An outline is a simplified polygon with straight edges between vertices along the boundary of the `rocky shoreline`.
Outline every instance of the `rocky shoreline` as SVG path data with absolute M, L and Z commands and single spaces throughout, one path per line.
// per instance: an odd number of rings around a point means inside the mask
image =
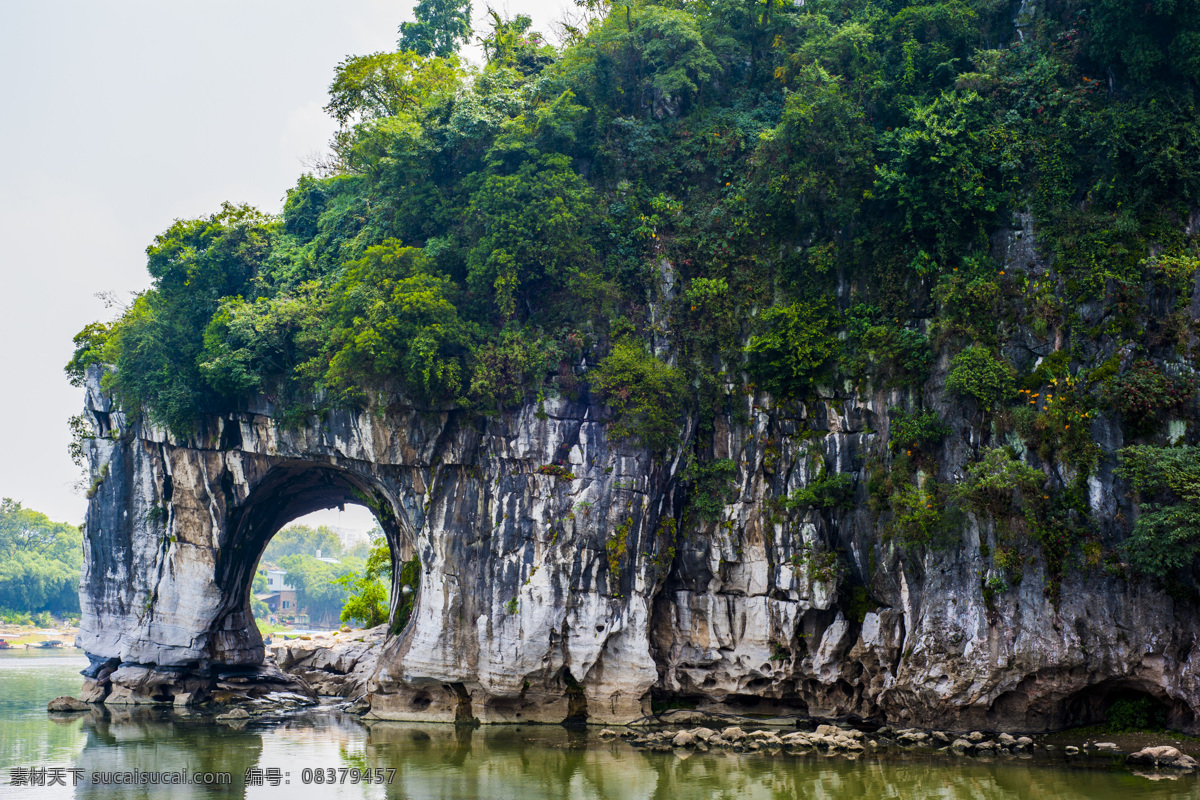
M 703 753 L 708 751 L 794 755 L 815 754 L 853 758 L 868 754 L 934 754 L 978 758 L 1023 758 L 1055 755 L 1066 758 L 1106 757 L 1108 763 L 1119 759 L 1135 770 L 1143 768 L 1190 774 L 1199 768 L 1200 739 L 1175 740 L 1170 733 L 1109 734 L 1101 738 L 1080 738 L 1070 730 L 1047 734 L 980 730 L 964 731 L 878 725 L 865 720 L 825 720 L 803 716 L 758 717 L 736 714 L 715 707 L 704 709 L 674 709 L 633 720 L 619 731 L 604 726 L 596 735 L 598 739 L 625 743 L 632 749 L 648 752 Z M 50 712 L 75 713 L 102 705 L 172 705 L 177 712 L 193 714 L 203 706 L 219 722 L 241 726 L 253 720 L 287 715 L 325 702 L 370 722 L 381 718 L 371 708 L 371 689 L 388 634 L 385 624 L 372 629 L 308 634 L 267 644 L 266 663 L 252 675 L 225 675 L 206 691 L 195 686 L 170 687 L 171 674 L 133 665 L 106 665 L 85 683 L 82 701 L 66 696 L 50 703 Z M 164 687 L 193 689 L 167 701 L 157 700 Z M 1099 734 L 1101 730 L 1080 728 L 1078 733 Z
M 327 633 L 305 634 L 295 639 L 282 639 L 267 646 L 267 659 L 287 673 L 302 680 L 319 695 L 337 697 L 355 698 L 366 692 L 368 683 L 377 666 L 379 655 L 387 636 L 387 625 L 381 625 L 371 629 L 351 631 L 332 631 Z
M 854 757 L 864 753 L 938 753 L 979 758 L 1059 754 L 1068 758 L 1094 756 L 1123 759 L 1131 768 L 1147 767 L 1193 774 L 1200 762 L 1175 744 L 1200 753 L 1200 740 L 1169 743 L 1170 734 L 1113 734 L 1114 741 L 1070 739 L 1069 733 L 1024 735 L 1019 732 L 961 731 L 880 726 L 864 722 L 832 724 L 808 718 L 781 717 L 765 720 L 710 710 L 672 710 L 638 719 L 619 732 L 609 727 L 599 730 L 598 739 L 622 741 L 638 751 L 680 753 L 718 751 L 793 755 L 814 754 Z M 345 710 L 369 717 L 368 689 L 387 635 L 386 625 L 363 631 L 343 631 L 309 635 L 270 644 L 268 659 L 287 673 L 306 682 L 319 695 L 346 699 Z
M 1124 766 L 1136 774 L 1155 780 L 1197 774 L 1200 740 L 1174 740 L 1171 734 L 1115 734 L 1099 739 L 1073 737 L 1071 731 L 1047 734 L 976 730 L 960 731 L 878 725 L 865 720 L 835 721 L 788 715 L 762 719 L 710 709 L 675 709 L 644 717 L 618 729 L 589 724 L 589 740 L 627 746 L 631 752 L 672 753 L 682 758 L 704 753 L 749 754 L 786 757 L 816 756 L 855 759 L 863 757 L 945 757 L 984 760 L 1037 758 L 1082 766 Z M 238 730 L 252 723 L 283 719 L 320 705 L 350 713 L 369 726 L 379 721 L 371 712 L 370 688 L 387 638 L 386 625 L 371 629 L 310 634 L 269 643 L 266 663 L 253 675 L 216 675 L 212 686 L 173 686 L 170 673 L 132 665 L 103 665 L 85 685 L 83 700 L 59 696 L 47 708 L 53 716 L 128 714 L 136 707 L 164 706 L 168 714 L 207 718 Z M 191 689 L 165 701 L 164 690 Z M 1098 733 L 1095 728 L 1075 732 Z
M 741 720 L 739 724 L 723 725 L 713 715 L 695 711 L 670 711 L 619 731 L 590 724 L 586 738 L 590 746 L 605 744 L 629 747 L 629 752 L 670 753 L 684 759 L 698 754 L 841 758 L 964 758 L 986 762 L 1010 759 L 1037 759 L 1043 763 L 1107 769 L 1120 764 L 1141 776 L 1154 780 L 1196 775 L 1200 761 L 1171 744 L 1151 744 L 1128 753 L 1118 742 L 1084 740 L 1077 745 L 1057 745 L 1046 741 L 1054 736 L 1030 736 L 981 731 L 963 732 L 824 723 L 814 720 L 780 718 L 764 721 Z M 301 695 L 278 693 L 250 700 L 235 706 L 210 705 L 199 709 L 165 705 L 161 712 L 173 718 L 207 719 L 238 730 L 255 723 L 271 724 L 317 707 L 354 713 L 354 704 L 325 697 L 321 703 Z M 121 705 L 110 707 L 61 696 L 50 702 L 47 710 L 56 718 L 133 719 L 132 715 L 152 713 L 152 707 Z M 1138 734 L 1142 738 L 1162 740 L 1171 734 Z M 1200 748 L 1200 741 L 1189 740 L 1193 752 Z M 382 721 L 366 719 L 362 723 L 370 727 Z
M 704 752 L 715 749 L 742 752 L 782 753 L 796 755 L 810 753 L 852 756 L 868 751 L 917 752 L 940 752 L 956 756 L 1011 757 L 1055 753 L 1060 747 L 1028 736 L 978 731 L 956 732 L 882 726 L 869 732 L 855 727 L 817 723 L 811 731 L 775 727 L 746 730 L 740 725 L 731 725 L 718 729 L 702 725 L 694 727 L 670 727 L 654 731 L 628 729 L 621 733 L 605 727 L 597 735 L 603 739 L 622 739 L 634 748 L 652 751 L 669 752 L 683 749 Z M 1146 746 L 1135 752 L 1126 752 L 1116 742 L 1086 741 L 1081 745 L 1066 745 L 1060 749 L 1065 756 L 1098 756 L 1121 757 L 1128 765 L 1158 767 L 1193 772 L 1200 764 L 1195 758 L 1168 744 Z

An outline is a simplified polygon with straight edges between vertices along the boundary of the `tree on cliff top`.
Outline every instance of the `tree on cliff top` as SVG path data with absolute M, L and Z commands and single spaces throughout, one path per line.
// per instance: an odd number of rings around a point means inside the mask
M 414 9 L 415 22 L 401 22 L 400 29 L 399 49 L 412 51 L 422 56 L 445 57 L 457 52 L 462 45 L 469 41 L 472 32 L 471 21 L 471 2 L 459 0 L 421 0 Z

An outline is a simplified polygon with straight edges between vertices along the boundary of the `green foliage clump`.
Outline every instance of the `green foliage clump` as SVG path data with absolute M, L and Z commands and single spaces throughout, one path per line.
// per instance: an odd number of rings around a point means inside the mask
M 806 546 L 793 555 L 790 562 L 793 567 L 804 571 L 811 580 L 822 583 L 837 582 L 845 575 L 848 569 L 843 557 L 835 551 L 814 546 Z
M 672 448 L 678 441 L 686 385 L 679 370 L 658 359 L 639 343 L 628 338 L 617 342 L 609 355 L 598 364 L 591 373 L 592 384 L 600 391 L 604 402 L 612 408 L 614 417 L 610 425 L 611 434 L 619 438 L 637 438 L 643 445 L 657 452 L 664 452 Z
M 1011 399 L 1015 393 L 1015 377 L 1012 367 L 1005 360 L 995 357 L 988 348 L 976 345 L 964 349 L 951 361 L 951 369 L 946 379 L 946 389 L 962 396 L 974 398 L 983 409 L 991 409 Z
M 937 413 L 932 411 L 914 411 L 910 413 L 897 412 L 891 415 L 889 422 L 890 429 L 889 448 L 894 451 L 918 448 L 927 449 L 941 443 L 951 431 L 941 420 Z
M 785 499 L 784 506 L 789 510 L 813 508 L 820 509 L 850 509 L 853 505 L 853 493 L 854 477 L 848 473 L 830 473 L 823 464 L 817 477 L 805 486 L 794 491 Z
M 514 131 L 511 139 L 501 138 L 489 154 L 483 182 L 466 211 L 475 245 L 467 255 L 467 285 L 473 292 L 494 297 L 495 307 L 503 319 L 514 317 L 518 305 L 532 302 L 532 294 L 562 290 L 573 272 L 590 267 L 596 257 L 592 242 L 597 202 L 592 190 L 573 168 L 565 155 L 542 153 L 526 139 L 526 131 Z
M 879 315 L 875 309 L 863 306 L 855 307 L 847 318 L 848 328 L 839 359 L 839 370 L 859 382 L 870 376 L 881 378 L 883 386 L 913 386 L 923 384 L 933 363 L 933 353 L 928 337 L 922 332 L 889 323 L 885 320 L 874 321 Z
M 525 75 L 536 75 L 553 62 L 555 53 L 553 48 L 543 41 L 541 34 L 531 31 L 532 19 L 528 15 L 520 14 L 511 18 L 503 18 L 494 10 L 489 7 L 487 12 L 492 22 L 492 32 L 479 40 L 490 66 L 514 69 Z
M 1023 401 L 1012 414 L 1012 420 L 1019 435 L 1046 462 L 1058 460 L 1084 477 L 1092 472 L 1099 460 L 1099 447 L 1091 437 L 1090 421 L 1094 413 L 1094 393 L 1085 379 L 1072 376 L 1067 370 L 1067 359 L 1047 358 L 1025 383 L 1041 390 L 1021 389 L 1017 395 Z
M 366 250 L 362 258 L 349 263 L 343 277 L 331 288 L 329 310 L 332 319 L 325 382 L 345 392 L 361 385 L 380 384 L 394 377 L 424 401 L 457 397 L 463 390 L 466 370 L 464 362 L 470 350 L 472 327 L 460 319 L 453 301 L 456 289 L 452 281 L 429 270 L 423 251 L 402 246 L 397 240 L 390 240 Z
M 569 482 L 575 480 L 576 476 L 567 468 L 558 464 L 542 465 L 536 470 L 537 474 L 548 475 L 555 477 L 558 481 Z
M 1193 446 L 1163 448 L 1143 445 L 1127 447 L 1120 451 L 1121 462 L 1116 475 L 1127 480 L 1139 499 L 1139 513 L 1130 536 L 1123 545 L 1130 567 L 1136 572 L 1164 581 L 1174 572 L 1192 570 L 1200 553 L 1200 448 Z
M 89 366 L 105 364 L 105 347 L 111 333 L 111 327 L 105 323 L 93 322 L 85 326 L 73 339 L 75 350 L 71 359 L 65 367 L 65 371 L 72 385 L 79 387 L 83 386 L 86 371 Z
M 462 44 L 469 42 L 472 31 L 471 24 L 471 13 L 472 3 L 468 0 L 420 0 L 413 9 L 415 21 L 401 23 L 399 46 L 401 50 L 411 51 L 421 56 L 446 57 L 456 52 Z
M 954 494 L 977 512 L 1000 515 L 1011 513 L 1020 497 L 1040 493 L 1047 479 L 1042 471 L 1026 465 L 1008 448 L 998 447 L 985 450 L 979 460 L 969 466 L 965 478 L 954 487 Z
M 469 395 L 471 404 L 487 413 L 518 407 L 532 390 L 540 386 L 552 363 L 560 353 L 556 343 L 534 332 L 508 327 L 491 341 L 476 349 Z
M 606 559 L 609 570 L 610 580 L 612 581 L 614 590 L 618 584 L 623 560 L 628 551 L 628 538 L 632 525 L 632 518 L 628 518 L 612 532 L 605 544 Z
M 831 335 L 829 311 L 824 303 L 798 303 L 770 308 L 762 317 L 763 332 L 751 337 L 747 347 L 748 369 L 756 384 L 780 397 L 799 397 L 809 391 L 815 378 L 835 354 L 836 339 Z
M 877 167 L 876 192 L 893 196 L 905 216 L 905 226 L 917 242 L 927 247 L 935 262 L 921 249 L 912 265 L 919 272 L 931 271 L 946 261 L 966 243 L 986 240 L 986 228 L 1004 201 L 1004 180 L 1000 174 L 1001 150 L 998 131 L 982 123 L 988 105 L 975 91 L 943 91 L 926 103 L 916 103 L 908 110 L 906 124 L 882 136 L 886 163 Z
M 899 486 L 889 498 L 892 512 L 890 531 L 900 542 L 910 546 L 935 544 L 944 530 L 944 501 L 931 479 L 917 483 L 907 483 Z
M 1189 377 L 1167 375 L 1159 366 L 1150 361 L 1143 360 L 1136 363 L 1129 370 L 1110 379 L 1107 394 L 1110 401 L 1120 412 L 1133 430 L 1146 432 L 1161 422 L 1162 415 L 1167 412 L 1181 410 L 1193 403 L 1196 389 L 1196 381 Z
M 419 111 L 422 106 L 446 98 L 454 92 L 463 73 L 454 59 L 424 59 L 410 48 L 397 53 L 378 53 L 347 58 L 336 67 L 325 111 L 344 126 L 356 121 L 379 120 Z M 320 182 L 309 177 L 301 180 L 299 191 L 289 192 L 285 213 L 291 232 L 315 234 L 318 228 L 319 202 L 325 198 Z
M 733 481 L 737 471 L 736 463 L 731 459 L 726 458 L 703 463 L 690 458 L 682 473 L 681 480 L 688 490 L 688 509 L 694 512 L 706 522 L 713 523 L 719 520 L 725 505 L 736 489 Z
M 707 366 L 711 359 L 730 349 L 736 341 L 739 325 L 738 303 L 726 278 L 708 278 L 696 277 L 691 280 L 676 304 L 676 313 L 682 328 L 682 343 L 684 351 L 703 366 Z
M 1166 722 L 1166 714 L 1162 704 L 1148 697 L 1138 697 L 1134 698 L 1120 698 L 1112 702 L 1108 707 L 1105 714 L 1106 727 L 1111 731 L 1118 732 L 1157 730 L 1164 729 Z
M 964 336 L 979 342 L 993 342 L 996 337 L 1000 306 L 1003 295 L 998 280 L 999 269 L 990 259 L 971 258 L 964 261 L 961 267 L 944 272 L 938 279 L 931 294 L 940 307 L 936 323 L 938 331 L 943 337 Z
M 338 616 L 343 623 L 358 622 L 368 628 L 386 623 L 388 618 L 388 587 L 381 578 L 391 577 L 392 569 L 391 552 L 386 540 L 381 537 L 374 540 L 363 568 L 361 572 L 345 572 L 332 582 L 346 591 L 347 597 Z
M 80 571 L 82 567 L 82 534 L 76 526 L 51 521 L 43 514 L 23 507 L 20 503 L 5 497 L 0 503 L 0 608 L 23 613 L 65 615 L 79 613 L 78 592 Z

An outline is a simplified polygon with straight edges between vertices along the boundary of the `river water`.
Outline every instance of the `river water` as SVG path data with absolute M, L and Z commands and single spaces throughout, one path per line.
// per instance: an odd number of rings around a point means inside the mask
M 622 742 L 599 741 L 594 730 L 568 730 L 558 726 L 496 726 L 473 729 L 431 724 L 377 723 L 368 726 L 331 708 L 315 709 L 283 720 L 228 724 L 197 716 L 179 717 L 168 709 L 102 709 L 70 716 L 46 714 L 45 704 L 57 695 L 78 693 L 84 657 L 69 653 L 0 650 L 0 797 L 43 798 L 373 798 L 503 800 L 554 798 L 637 800 L 840 798 L 1057 799 L 1200 798 L 1200 777 L 1184 776 L 1152 780 L 1111 763 L 1089 759 L 1087 767 L 1048 757 L 986 760 L 906 753 L 869 755 L 858 758 L 725 753 L 654 753 L 635 751 Z M 168 779 L 223 780 L 203 773 L 228 773 L 228 783 L 219 786 L 150 784 L 161 773 Z M 12 782 L 42 782 L 43 778 L 55 786 L 14 786 Z M 132 779 L 143 784 L 113 783 Z

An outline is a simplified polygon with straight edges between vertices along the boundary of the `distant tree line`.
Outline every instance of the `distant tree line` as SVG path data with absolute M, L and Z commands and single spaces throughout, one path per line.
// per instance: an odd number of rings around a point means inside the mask
M 19 502 L 6 498 L 0 501 L 0 612 L 7 612 L 6 616 L 47 613 L 58 615 L 79 614 L 78 591 L 82 562 L 82 535 L 78 527 L 64 523 L 53 522 L 44 514 L 23 507 Z

